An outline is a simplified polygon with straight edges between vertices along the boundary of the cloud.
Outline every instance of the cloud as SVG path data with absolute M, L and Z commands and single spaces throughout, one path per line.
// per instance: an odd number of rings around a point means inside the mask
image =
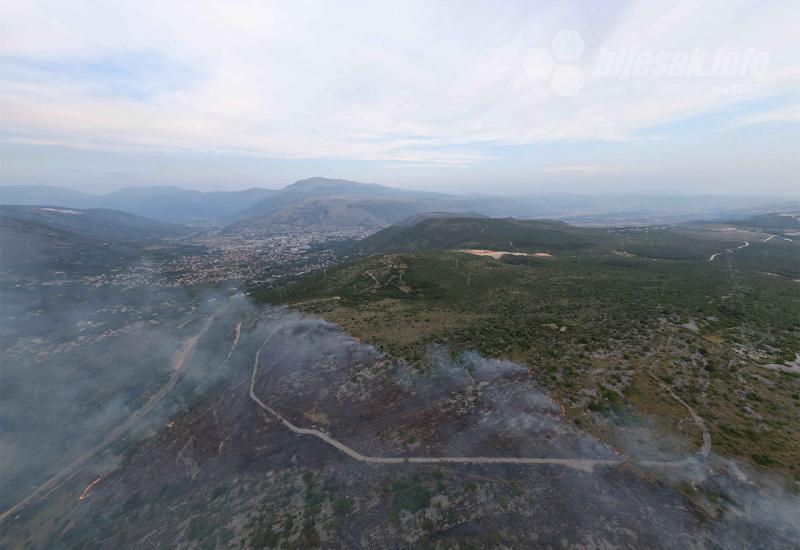
M 732 121 L 727 128 L 733 128 L 755 124 L 776 123 L 800 123 L 800 105 L 789 105 L 791 106 L 781 107 L 763 112 L 759 113 L 746 115 Z
M 549 173 L 560 173 L 584 175 L 592 175 L 600 173 L 609 173 L 618 171 L 618 169 L 610 166 L 590 165 L 573 165 L 569 166 L 550 166 L 543 168 L 543 171 Z
M 287 159 L 348 159 L 452 165 L 478 163 L 494 157 L 486 151 L 496 145 L 633 139 L 639 129 L 702 113 L 743 97 L 716 93 L 637 91 L 634 82 L 592 75 L 593 64 L 600 47 L 632 47 L 671 50 L 755 47 L 770 54 L 770 70 L 756 81 L 761 94 L 780 94 L 798 83 L 790 48 L 798 32 L 788 11 L 755 9 L 743 2 L 678 2 L 665 12 L 661 3 L 648 2 L 585 12 L 578 7 L 509 5 L 501 9 L 487 3 L 358 3 L 335 6 L 321 2 L 278 3 L 247 1 L 64 3 L 38 1 L 1 5 L 0 51 L 2 130 L 7 140 L 51 143 L 104 150 L 223 152 Z M 548 82 L 530 77 L 524 70 L 527 56 L 536 48 L 549 48 L 561 29 L 578 29 L 586 45 L 576 59 L 563 62 L 582 71 L 587 83 L 576 97 L 560 97 Z

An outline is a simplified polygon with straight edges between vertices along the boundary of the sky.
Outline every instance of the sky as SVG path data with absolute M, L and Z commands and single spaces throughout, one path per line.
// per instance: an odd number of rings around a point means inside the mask
M 327 176 L 444 192 L 516 193 L 549 191 L 800 195 L 800 62 L 800 2 L 719 0 L 538 2 L 404 1 L 85 1 L 0 0 L 0 185 L 47 184 L 99 192 L 135 185 L 175 185 L 203 190 L 282 186 L 306 177 Z

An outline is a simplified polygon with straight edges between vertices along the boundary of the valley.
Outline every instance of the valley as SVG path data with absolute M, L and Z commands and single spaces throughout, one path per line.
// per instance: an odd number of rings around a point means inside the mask
M 800 550 L 800 93 L 797 47 L 800 2 L 657 2 L 642 0 L 563 2 L 278 2 L 261 0 L 137 2 L 2 0 L 0 155 L 0 550 Z
M 281 225 L 245 229 L 217 222 L 194 227 L 157 222 L 139 235 L 108 217 L 86 210 L 45 206 L 3 210 L 3 261 L 2 435 L 4 447 L 1 536 L 8 547 L 469 547 L 517 547 L 533 540 L 544 546 L 785 546 L 798 535 L 792 512 L 797 504 L 800 379 L 792 366 L 800 349 L 798 241 L 776 216 L 747 223 L 696 222 L 686 225 L 578 227 L 560 221 L 486 217 L 480 214 L 420 214 L 379 231 L 358 227 L 288 229 Z M 145 218 L 119 218 L 125 223 L 148 224 Z

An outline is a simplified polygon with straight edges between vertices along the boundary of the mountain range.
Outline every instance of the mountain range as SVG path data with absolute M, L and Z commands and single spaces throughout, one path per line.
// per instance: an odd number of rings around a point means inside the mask
M 202 192 L 174 187 L 129 187 L 102 195 L 93 195 L 61 187 L 45 186 L 0 186 L 0 204 L 48 206 L 82 209 L 114 209 L 165 222 L 195 223 L 210 221 L 234 231 L 362 229 L 377 230 L 414 215 L 428 212 L 477 213 L 492 217 L 543 218 L 559 219 L 581 225 L 602 225 L 676 223 L 700 219 L 741 218 L 762 213 L 800 209 L 800 201 L 751 197 L 714 196 L 709 195 L 693 197 L 623 194 L 605 195 L 546 193 L 511 196 L 491 196 L 459 195 L 399 189 L 381 185 L 318 177 L 297 181 L 281 189 L 252 188 L 247 190 Z
M 203 192 L 167 186 L 128 187 L 102 195 L 95 195 L 56 186 L 9 186 L 0 188 L 0 204 L 33 205 L 56 205 L 64 207 L 84 209 L 99 208 L 120 210 L 162 221 L 185 221 L 203 219 L 222 219 L 241 211 L 275 193 L 274 190 L 259 188 L 236 191 L 223 191 Z
M 188 228 L 180 225 L 157 221 L 117 210 L 101 209 L 77 209 L 53 206 L 0 205 L 0 253 L 3 270 L 36 270 L 46 267 L 56 270 L 66 269 L 68 265 L 94 266 L 103 269 L 111 263 L 141 255 L 145 246 L 165 238 L 174 238 L 186 233 Z

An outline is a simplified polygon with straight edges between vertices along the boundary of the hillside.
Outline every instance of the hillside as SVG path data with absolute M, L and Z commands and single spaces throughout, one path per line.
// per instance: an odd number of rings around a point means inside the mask
M 63 207 L 81 209 L 110 209 L 123 211 L 142 216 L 168 222 L 224 218 L 244 209 L 274 193 L 273 190 L 256 188 L 239 191 L 228 191 L 202 192 L 167 186 L 128 187 L 102 195 L 94 195 L 56 186 L 0 186 L 0 205 L 29 205 L 42 206 L 57 205 Z
M 322 178 L 317 177 L 297 182 L 235 215 L 236 222 L 228 228 L 232 231 L 294 230 L 305 229 L 341 230 L 362 229 L 376 231 L 409 216 L 432 210 L 466 210 L 475 205 L 475 200 L 445 194 L 405 190 L 373 184 L 367 184 L 345 180 Z
M 32 276 L 48 272 L 64 272 L 79 271 L 85 273 L 102 273 L 113 267 L 135 260 L 141 251 L 139 247 L 130 244 L 105 240 L 61 230 L 31 221 L 5 217 L 0 217 L 0 270 L 6 283 L 13 281 L 18 277 Z
M 689 536 L 701 546 L 790 546 L 796 530 L 776 508 L 795 505 L 796 500 L 775 489 L 752 494 L 753 471 L 733 466 L 713 454 L 707 460 L 692 458 L 693 445 L 649 451 L 668 458 L 664 469 L 647 466 L 642 457 L 646 427 L 635 434 L 641 450 L 625 455 L 588 433 L 574 421 L 572 403 L 554 400 L 537 382 L 541 372 L 511 362 L 433 350 L 430 369 L 422 370 L 392 359 L 325 322 L 247 303 L 239 296 L 220 301 L 179 303 L 183 308 L 165 307 L 156 313 L 168 314 L 173 322 L 157 330 L 118 337 L 105 344 L 122 369 L 95 370 L 117 385 L 133 374 L 141 385 L 153 370 L 170 376 L 135 390 L 155 397 L 112 409 L 111 432 L 87 452 L 75 449 L 30 484 L 16 484 L 15 498 L 28 498 L 25 506 L 11 508 L 3 526 L 4 543 L 10 547 L 137 547 L 146 536 L 147 546 L 177 548 L 293 548 L 528 547 L 533 540 L 547 547 L 681 547 Z M 51 450 L 51 438 L 26 438 L 24 409 L 12 416 L 14 433 L 31 452 Z M 81 412 L 97 404 L 92 377 L 86 377 L 75 399 Z M 25 383 L 27 369 L 14 369 L 12 383 L 36 404 L 39 386 Z M 681 418 L 681 408 L 666 394 L 654 399 L 662 414 Z M 577 366 L 572 380 L 587 387 L 596 380 Z M 144 430 L 121 430 L 143 410 Z M 584 417 L 611 420 L 617 415 L 603 408 Z M 692 442 L 700 437 L 691 421 L 681 423 Z M 709 475 L 691 477 L 679 460 L 686 458 L 688 465 Z M 43 398 L 48 413 L 57 405 Z M 48 422 L 61 420 L 58 414 L 48 414 Z M 59 436 L 60 422 L 48 432 Z M 52 367 L 66 354 L 57 352 Z M 540 331 L 555 340 L 551 328 Z M 656 393 L 644 384 L 636 390 Z
M 542 252 L 553 250 L 574 249 L 591 246 L 594 242 L 586 237 L 587 232 L 557 221 L 477 218 L 433 217 L 409 226 L 405 224 L 389 227 L 361 241 L 361 249 L 369 253 L 391 251 L 412 251 L 438 249 L 471 248 L 491 249 L 513 251 Z
M 732 252 L 719 261 L 705 258 L 673 260 L 642 257 L 599 249 L 557 251 L 551 258 L 508 256 L 500 260 L 445 250 L 377 254 L 351 262 L 280 290 L 280 299 L 304 311 L 319 314 L 364 342 L 427 369 L 432 347 L 443 346 L 452 353 L 474 350 L 486 357 L 509 359 L 527 365 L 540 385 L 548 389 L 562 405 L 568 419 L 623 452 L 638 452 L 631 426 L 644 425 L 669 448 L 675 445 L 701 446 L 703 439 L 696 427 L 679 422 L 685 413 L 669 392 L 693 406 L 704 421 L 715 453 L 798 478 L 800 467 L 791 457 L 799 451 L 800 432 L 788 427 L 799 406 L 797 378 L 790 365 L 800 350 L 796 312 L 800 303 L 793 279 L 762 273 L 749 257 Z M 745 249 L 776 251 L 785 245 L 768 241 Z M 706 245 L 706 240 L 685 238 L 680 245 L 687 249 Z M 269 303 L 279 298 L 275 290 L 256 294 Z
M 449 212 L 435 211 L 433 212 L 425 212 L 413 215 L 407 218 L 402 219 L 392 224 L 395 227 L 412 227 L 423 221 L 430 219 L 451 218 L 488 218 L 488 216 L 477 212 Z
M 403 217 L 425 212 L 480 213 L 493 217 L 539 218 L 558 219 L 581 225 L 597 226 L 674 224 L 699 219 L 738 219 L 770 212 L 800 208 L 798 201 L 705 195 L 696 197 L 623 194 L 536 193 L 511 196 L 493 195 L 462 195 L 411 190 L 339 179 L 316 177 L 298 181 L 281 189 L 254 188 L 238 191 L 203 192 L 171 186 L 147 186 L 129 187 L 101 195 L 94 195 L 55 186 L 0 186 L 0 204 L 49 205 L 80 209 L 101 208 L 120 210 L 163 221 L 194 223 L 220 222 L 246 230 L 248 226 L 257 231 L 270 226 L 270 216 L 287 209 L 276 218 L 287 227 L 303 229 L 302 220 L 307 216 L 314 224 L 325 223 L 325 213 L 308 212 L 315 207 L 324 207 L 325 201 L 339 201 L 328 206 L 334 210 L 343 208 L 341 201 L 359 202 L 371 201 L 373 205 L 362 212 L 341 215 L 348 226 L 381 228 L 396 222 Z M 391 215 L 392 206 L 403 204 L 402 213 Z M 359 204 L 346 207 L 363 211 Z
M 241 295 L 228 277 L 212 288 L 135 285 L 134 272 L 149 268 L 149 241 L 102 241 L 27 220 L 2 217 L 3 223 L 23 225 L 17 236 L 37 236 L 68 251 L 61 263 L 71 269 L 85 267 L 87 251 L 109 252 L 96 263 L 124 279 L 118 287 L 102 276 L 71 279 L 52 263 L 39 281 L 5 279 L 2 366 L 3 436 L 16 455 L 11 467 L 0 471 L 8 495 L 0 512 L 4 545 L 11 547 L 134 547 L 144 539 L 152 547 L 289 548 L 336 547 L 527 547 L 533 539 L 544 546 L 683 547 L 688 536 L 700 546 L 787 547 L 796 538 L 796 495 L 783 487 L 798 480 L 798 377 L 792 364 L 798 345 L 796 282 L 776 269 L 791 269 L 798 244 L 748 232 L 702 233 L 662 226 L 587 229 L 547 220 L 429 217 L 382 233 L 391 247 L 415 247 L 414 252 L 386 252 L 298 272 L 291 257 L 277 282 L 258 275 Z M 209 263 L 190 261 L 192 274 L 279 253 L 281 248 L 261 248 L 244 239 L 253 256 L 210 254 Z M 551 255 L 479 256 L 458 251 L 471 246 Z M 293 248 L 304 241 L 277 237 Z
M 399 219 L 419 211 L 423 206 L 414 201 L 389 198 L 381 199 L 359 198 L 312 198 L 280 209 L 260 217 L 255 217 L 233 224 L 226 231 L 235 231 L 325 230 L 330 231 L 360 229 L 375 231 L 384 227 Z
M 371 199 L 375 201 L 382 200 L 429 201 L 443 200 L 451 197 L 443 194 L 402 190 L 375 184 L 368 184 L 345 180 L 316 177 L 299 181 L 287 186 L 273 195 L 254 204 L 236 215 L 237 220 L 257 220 L 288 207 L 296 206 L 312 199 Z
M 100 199 L 100 206 L 119 209 L 165 221 L 185 221 L 226 218 L 275 193 L 271 189 L 256 188 L 238 191 L 224 191 L 202 192 L 172 187 L 149 187 L 141 188 L 131 187 L 110 193 Z
M 742 217 L 725 217 L 720 219 L 704 220 L 695 220 L 679 224 L 679 227 L 711 231 L 731 231 L 735 229 L 745 231 L 782 234 L 786 232 L 800 233 L 800 214 L 789 212 L 772 212 Z
M 91 209 L 81 210 L 50 206 L 37 207 L 4 205 L 0 207 L 0 218 L 20 220 L 36 223 L 55 229 L 66 231 L 79 235 L 92 238 L 137 241 L 177 236 L 187 232 L 187 227 L 158 221 L 116 210 L 102 209 Z
M 753 216 L 744 219 L 727 221 L 723 222 L 739 228 L 748 229 L 754 229 L 763 231 L 786 232 L 800 233 L 800 214 L 796 213 L 781 212 L 779 213 L 771 213 Z
M 557 257 L 581 258 L 601 255 L 649 258 L 655 260 L 725 261 L 734 250 L 738 264 L 757 271 L 794 278 L 800 277 L 800 242 L 784 237 L 779 238 L 770 232 L 761 232 L 755 228 L 726 230 L 713 225 L 713 229 L 704 223 L 678 226 L 620 227 L 591 228 L 577 227 L 559 221 L 541 220 L 453 218 L 448 217 L 425 220 L 411 227 L 391 226 L 360 241 L 356 246 L 364 254 L 434 250 L 478 249 L 522 253 L 552 253 Z
M 156 221 L 119 211 L 99 209 L 80 210 L 57 207 L 0 206 L 0 252 L 4 277 L 11 279 L 21 275 L 43 274 L 49 271 L 86 272 L 103 272 L 114 266 L 121 266 L 151 254 L 161 253 L 163 246 L 151 251 L 147 246 L 165 239 L 177 237 L 188 231 L 185 227 Z
M 98 207 L 98 197 L 90 194 L 62 187 L 41 185 L 30 185 L 28 186 L 0 186 L 0 205 L 36 205 L 43 206 L 56 204 L 63 207 L 74 208 L 87 208 Z

